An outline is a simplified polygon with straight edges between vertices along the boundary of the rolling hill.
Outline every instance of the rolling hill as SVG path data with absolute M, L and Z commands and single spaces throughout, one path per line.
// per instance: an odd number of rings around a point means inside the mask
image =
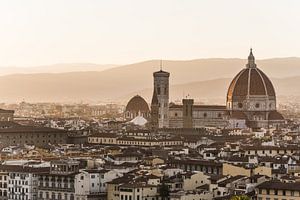
M 149 102 L 152 91 L 152 73 L 159 69 L 159 61 L 154 60 L 116 67 L 102 71 L 94 71 L 58 73 L 49 73 L 17 74 L 0 76 L 0 80 L 1 102 L 18 102 L 23 100 L 31 102 L 53 102 L 74 102 L 85 101 L 89 102 L 110 101 L 125 101 L 133 95 L 138 93 L 144 95 Z M 246 61 L 241 59 L 200 59 L 188 61 L 164 61 L 163 66 L 164 70 L 171 72 L 170 82 L 171 86 L 171 100 L 180 99 L 187 94 L 196 99 L 209 99 L 220 98 L 225 99 L 226 92 L 230 81 L 245 65 Z M 300 87 L 297 85 L 300 81 L 300 58 L 277 58 L 257 61 L 258 65 L 273 81 L 278 95 L 295 95 L 300 96 Z

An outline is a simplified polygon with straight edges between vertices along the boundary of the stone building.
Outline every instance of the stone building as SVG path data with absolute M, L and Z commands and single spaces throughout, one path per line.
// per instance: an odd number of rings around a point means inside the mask
M 38 193 L 39 191 L 38 198 L 40 200 L 56 199 L 67 200 L 75 200 L 75 175 L 79 173 L 79 162 L 72 160 L 59 160 L 55 161 L 51 161 L 50 172 L 41 174 L 39 176 Z
M 274 125 L 282 123 L 283 119 L 282 115 L 276 111 L 276 97 L 275 90 L 269 78 L 259 69 L 255 63 L 255 59 L 251 49 L 246 68 L 242 69 L 235 77 L 232 81 L 229 87 L 227 95 L 227 105 L 226 105 L 230 115 L 233 115 L 235 112 L 244 114 L 246 121 L 248 127 L 269 127 L 269 125 Z
M 8 110 L 0 109 L 0 121 L 13 121 L 14 110 Z
M 18 145 L 22 146 L 26 144 L 38 146 L 36 147 L 48 147 L 50 143 L 51 144 L 61 144 L 66 143 L 68 136 L 66 131 L 62 130 L 44 127 L 40 127 L 28 126 L 21 125 L 12 121 L 0 121 L 0 142 L 1 140 L 0 146 L 1 148 L 9 146 L 14 146 Z
M 3 173 L 1 174 L 5 173 L 6 174 L 1 176 L 5 179 L 5 181 L 3 185 L 1 185 L 1 192 L 0 199 L 17 200 L 23 199 L 32 200 L 38 200 L 38 174 L 46 172 L 50 169 L 49 168 L 41 166 L 36 165 L 38 166 L 30 165 L 32 166 L 10 165 L 0 165 L 0 171 Z
M 169 128 L 191 128 L 212 127 L 226 127 L 228 124 L 228 112 L 225 106 L 213 105 L 194 105 L 192 99 L 183 99 L 183 105 L 170 104 L 169 113 Z
M 274 199 L 280 200 L 291 199 L 296 200 L 300 200 L 300 184 L 299 182 L 291 183 L 285 183 L 277 181 L 269 181 L 261 184 L 257 186 L 256 190 L 257 198 L 259 200 L 269 199 L 276 200 Z
M 151 107 L 151 123 L 153 128 L 199 128 L 204 127 L 237 128 L 243 128 L 247 127 L 254 128 L 267 128 L 276 126 L 284 123 L 284 118 L 276 109 L 276 97 L 275 90 L 270 80 L 257 66 L 251 49 L 246 67 L 239 72 L 232 81 L 227 92 L 227 101 L 226 105 L 195 105 L 193 99 L 183 99 L 181 104 L 169 103 L 169 73 L 161 70 L 153 73 L 154 79 L 154 86 Z

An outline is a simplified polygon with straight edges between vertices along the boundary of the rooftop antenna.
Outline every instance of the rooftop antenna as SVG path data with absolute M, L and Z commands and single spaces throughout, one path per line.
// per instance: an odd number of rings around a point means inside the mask
M 160 71 L 162 71 L 162 58 L 160 61 Z

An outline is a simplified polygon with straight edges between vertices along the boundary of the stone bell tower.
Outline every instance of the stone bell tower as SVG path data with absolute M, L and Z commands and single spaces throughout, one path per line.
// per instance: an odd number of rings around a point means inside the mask
M 168 128 L 169 126 L 169 79 L 170 73 L 162 70 L 162 66 L 160 70 L 160 71 L 155 72 L 153 73 L 154 81 L 154 90 L 153 95 L 154 95 L 152 99 L 156 101 L 151 102 L 153 103 L 151 104 L 156 103 L 158 108 L 157 116 L 153 116 L 153 117 L 157 117 L 158 127 L 156 128 Z M 151 109 L 153 107 L 155 108 L 156 105 L 151 105 Z

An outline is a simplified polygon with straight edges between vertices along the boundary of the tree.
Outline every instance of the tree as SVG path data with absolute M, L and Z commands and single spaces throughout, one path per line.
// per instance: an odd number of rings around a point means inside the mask
M 161 196 L 162 200 L 165 200 L 169 198 L 169 187 L 164 183 L 163 182 L 161 186 L 160 184 L 159 190 L 160 198 Z
M 234 196 L 229 200 L 249 200 L 251 199 L 247 196 L 245 195 L 241 195 L 239 196 Z

